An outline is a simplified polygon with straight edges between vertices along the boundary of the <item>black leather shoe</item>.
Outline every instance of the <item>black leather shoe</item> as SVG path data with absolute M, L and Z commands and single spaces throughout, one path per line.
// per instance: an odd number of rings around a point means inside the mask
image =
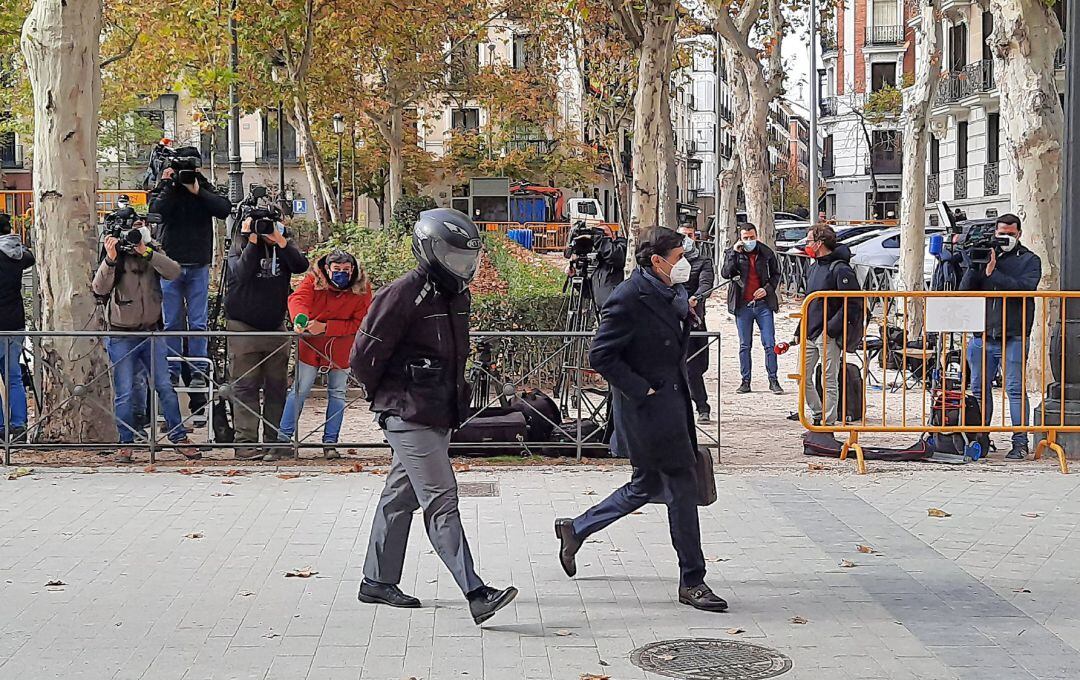
M 777 395 L 781 395 L 786 394 L 778 379 L 770 379 L 769 384 L 769 388 L 772 393 Z
M 359 601 L 371 604 L 383 604 L 394 607 L 403 608 L 420 608 L 421 602 L 417 598 L 404 594 L 396 585 L 378 583 L 364 579 L 361 584 L 358 595 Z
M 469 607 L 474 621 L 478 626 L 491 618 L 498 611 L 511 603 L 519 593 L 515 587 L 511 586 L 503 590 L 497 590 L 488 586 L 482 586 L 468 595 Z
M 1026 459 L 1029 453 L 1029 449 L 1027 445 L 1023 444 L 1013 444 L 1012 448 L 1005 457 L 1006 459 L 1013 460 L 1022 460 Z
M 584 542 L 573 531 L 573 520 L 568 518 L 560 518 L 555 520 L 555 533 L 560 542 L 559 560 L 564 571 L 569 577 L 575 577 L 577 569 L 575 556 Z
M 685 587 L 680 587 L 679 592 L 679 599 L 680 603 L 688 605 L 700 610 L 712 612 L 723 612 L 727 610 L 728 606 L 726 601 L 713 593 L 710 587 L 704 583 L 691 588 Z
M 749 381 L 743 381 L 737 389 L 736 392 L 738 394 L 746 394 L 751 392 L 751 385 Z

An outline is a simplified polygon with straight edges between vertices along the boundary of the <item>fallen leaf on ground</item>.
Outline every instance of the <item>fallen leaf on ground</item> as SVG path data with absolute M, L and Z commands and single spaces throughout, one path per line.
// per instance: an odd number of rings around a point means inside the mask
M 216 492 L 211 494 L 212 497 L 230 497 L 234 495 L 230 493 L 224 493 Z
M 1028 518 L 1037 518 L 1041 516 L 1041 513 L 1035 512 L 1025 512 L 1021 515 Z
M 632 515 L 641 515 L 645 513 L 641 511 L 640 511 L 635 511 L 630 514 Z
M 97 472 L 98 471 L 94 468 L 88 468 L 84 470 L 83 469 L 82 474 L 96 474 Z
M 301 474 L 297 473 L 284 473 L 276 475 L 280 479 L 287 480 L 299 478 Z
M 825 470 L 825 465 L 821 463 L 816 463 L 810 462 L 812 463 L 808 463 L 808 471 L 820 471 Z
M 841 561 L 840 566 L 842 568 L 853 568 L 857 565 L 853 562 L 845 559 Z
M 199 469 L 185 468 L 180 468 L 178 471 L 180 474 L 187 475 L 201 474 L 203 470 Z
M 226 484 L 230 485 L 237 484 L 237 482 L 232 480 L 226 479 L 227 480 L 222 480 L 221 484 Z
M 147 466 L 143 468 L 143 472 L 146 473 L 152 473 L 156 472 L 156 466 L 154 465 L 147 465 Z
M 24 467 L 20 467 L 8 474 L 8 480 L 15 480 L 22 477 L 26 476 L 32 473 L 34 469 Z
M 192 539 L 200 539 L 204 537 L 204 534 L 195 532 L 184 535 L 186 536 L 185 537 L 185 538 Z
M 609 663 L 603 660 L 599 660 L 599 665 L 606 667 L 611 665 Z
M 803 617 L 799 616 L 795 616 L 790 619 L 791 623 L 801 625 L 808 623 L 808 620 Z
M 613 547 L 612 549 L 611 547 L 611 552 L 615 553 L 619 553 L 623 552 L 623 549 L 617 547 Z
M 362 464 L 358 463 L 354 463 L 354 464 L 348 467 L 340 468 L 334 471 L 335 473 L 340 474 L 358 473 L 363 471 L 364 468 Z
M 873 548 L 869 546 L 859 544 L 857 547 L 858 552 L 866 554 L 875 554 L 877 551 Z
M 708 562 L 717 562 L 715 563 L 730 561 L 730 558 L 716 557 L 712 557 L 705 560 Z
M 561 637 L 567 637 L 572 635 L 573 633 L 571 631 L 567 630 L 557 630 L 556 632 L 555 630 L 555 635 Z
M 1029 589 L 1025 588 L 1016 588 L 1018 589 L 1013 589 L 1013 592 L 1020 593 L 1029 593 L 1033 592 Z
M 232 477 L 236 476 L 245 475 L 249 473 L 243 470 L 235 469 L 229 469 L 224 473 L 226 477 Z
M 726 631 L 727 634 L 732 635 L 737 635 L 746 631 L 741 628 L 733 627 L 735 628 L 728 628 Z
M 597 491 L 589 489 L 583 492 L 583 495 L 588 495 L 590 496 L 597 495 Z
M 378 469 L 370 471 L 370 474 L 377 475 L 386 475 L 388 474 L 388 470 L 384 469 Z
M 273 639 L 281 636 L 279 634 L 271 632 L 269 632 L 261 637 L 264 637 L 262 638 Z
M 452 468 L 456 471 L 461 472 L 466 472 L 471 470 L 471 465 L 466 463 L 454 463 Z
M 286 577 L 309 578 L 319 572 L 312 570 L 308 568 L 304 568 L 305 569 L 287 571 L 285 574 Z
M 237 594 L 242 597 L 246 597 L 253 596 L 255 593 L 251 591 L 242 591 Z
M 944 511 L 938 508 L 930 508 L 928 511 L 928 516 L 940 518 L 951 517 L 951 514 Z
M 68 585 L 64 582 L 59 580 L 53 580 L 46 583 L 44 587 L 62 587 Z
M 580 680 L 610 680 L 610 676 L 606 675 L 587 673 L 580 675 Z

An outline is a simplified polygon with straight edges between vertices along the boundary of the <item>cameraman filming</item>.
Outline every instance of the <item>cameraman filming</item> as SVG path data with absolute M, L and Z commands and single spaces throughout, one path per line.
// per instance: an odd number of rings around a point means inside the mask
M 577 258 L 588 258 L 590 253 L 595 253 L 595 258 L 590 275 L 590 285 L 596 310 L 600 310 L 612 292 L 625 278 L 625 266 L 628 246 L 626 237 L 618 236 L 606 225 L 595 228 L 586 228 L 583 223 L 578 223 L 570 233 L 564 256 L 571 261 L 571 271 Z
M 994 405 L 992 391 L 986 389 L 987 379 L 992 381 L 1004 362 L 1003 375 L 1013 426 L 1028 425 L 1028 409 L 1023 362 L 1028 350 L 1028 343 L 1035 316 L 1035 299 L 1019 297 L 991 297 L 986 299 L 986 331 L 973 339 L 969 346 L 967 359 L 970 369 L 972 394 L 982 402 L 984 424 L 991 424 Z M 996 220 L 996 244 L 989 250 L 987 262 L 982 262 L 982 257 L 974 257 L 971 247 L 964 253 L 965 272 L 958 289 L 968 291 L 1036 291 L 1042 275 L 1042 263 L 1038 256 L 1020 243 L 1022 231 L 1020 218 L 1012 214 L 1004 214 Z M 1023 460 L 1029 452 L 1028 434 L 1021 432 L 1013 433 L 1011 449 L 1005 458 L 1012 460 Z M 989 398 L 981 398 L 985 392 Z
M 162 312 L 162 280 L 174 279 L 180 275 L 180 266 L 165 254 L 159 245 L 151 241 L 150 231 L 144 220 L 136 219 L 131 228 L 123 232 L 121 238 L 108 232 L 104 240 L 105 256 L 93 277 L 92 288 L 94 295 L 108 298 L 107 309 L 108 328 L 113 331 L 151 333 L 161 330 Z M 134 336 L 118 336 L 107 338 L 107 350 L 112 366 L 115 416 L 120 445 L 117 453 L 119 462 L 132 462 L 132 445 L 137 429 L 134 413 L 136 400 L 141 400 L 136 391 L 144 388 L 142 376 L 154 375 L 154 388 L 160 401 L 168 429 L 168 438 L 187 459 L 199 459 L 201 455 L 188 438 L 180 413 L 179 403 L 168 373 L 168 349 L 165 340 Z
M 292 275 L 306 272 L 310 263 L 294 243 L 287 237 L 284 225 L 276 219 L 281 215 L 265 214 L 245 218 L 229 255 L 225 301 L 226 330 L 243 332 L 283 332 Z M 236 442 L 252 444 L 259 441 L 260 417 L 266 451 L 255 448 L 236 448 L 235 456 L 241 459 L 261 458 L 272 460 L 287 456 L 292 449 L 277 445 L 287 390 L 290 342 L 282 336 L 232 336 L 228 342 L 231 379 L 236 383 L 233 410 Z
M 178 171 L 173 165 L 164 169 L 149 211 L 160 214 L 162 220 L 160 238 L 162 246 L 181 267 L 180 276 L 162 283 L 164 323 L 167 331 L 206 331 L 208 327 L 208 306 L 210 274 L 214 244 L 213 218 L 226 219 L 232 210 L 229 200 L 212 190 L 209 181 L 196 168 L 200 161 L 195 155 L 174 159 L 173 164 L 188 166 Z M 173 337 L 168 340 L 169 355 L 207 358 L 207 337 L 187 337 L 187 352 L 183 351 L 185 338 Z M 190 387 L 205 387 L 207 378 L 201 372 L 191 371 Z M 169 366 L 174 384 L 179 384 L 181 377 L 181 364 L 175 363 Z

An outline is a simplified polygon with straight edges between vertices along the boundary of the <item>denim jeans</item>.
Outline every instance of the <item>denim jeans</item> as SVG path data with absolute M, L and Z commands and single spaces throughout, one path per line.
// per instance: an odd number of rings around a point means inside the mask
M 153 373 L 155 390 L 164 413 L 170 441 L 179 442 L 187 437 L 181 418 L 178 399 L 171 383 L 168 368 L 168 349 L 163 338 L 112 337 L 107 339 L 107 348 L 112 367 L 115 419 L 121 445 L 133 443 L 136 432 L 132 426 L 134 422 L 134 406 L 137 398 L 132 394 L 142 386 L 137 378 L 140 367 L 148 378 Z
M 0 367 L 9 400 L 8 408 L 11 425 L 11 429 L 21 429 L 27 426 L 27 399 L 21 366 L 19 362 L 24 340 L 23 336 L 5 336 L 0 338 L 0 346 L 3 350 L 3 361 Z M 0 416 L 4 416 L 2 402 L 4 395 L 0 395 Z M 7 431 L 5 427 L 0 432 Z
M 166 331 L 206 331 L 208 327 L 208 310 L 210 265 L 182 267 L 181 276 L 173 280 L 161 280 L 163 298 L 162 307 Z M 180 337 L 167 338 L 168 356 L 208 357 L 208 341 L 206 337 L 186 337 L 188 347 L 186 355 L 184 349 L 184 338 Z M 175 378 L 180 375 L 181 365 L 177 361 L 169 364 L 169 370 Z M 202 370 L 202 363 L 196 367 Z
M 969 344 L 967 357 L 971 374 L 971 390 L 976 399 L 982 400 L 984 374 L 983 369 L 983 348 L 985 343 L 985 369 L 986 387 L 990 393 L 983 403 L 985 424 L 993 424 L 992 419 L 994 406 L 992 382 L 1001 367 L 1002 359 L 1002 340 L 991 340 L 984 342 L 983 338 L 976 338 Z M 1027 344 L 1020 338 L 1008 338 L 1005 342 L 1004 373 L 1003 377 L 1010 407 L 1011 423 L 1015 426 L 1028 425 L 1028 413 L 1025 380 L 1023 373 L 1024 358 L 1027 353 Z M 1012 440 L 1014 444 L 1028 445 L 1028 434 L 1021 432 L 1013 433 Z
M 318 367 L 298 361 L 295 381 L 288 393 L 281 421 L 279 437 L 281 441 L 290 441 L 296 431 L 299 417 L 320 371 Z M 327 372 L 328 392 L 328 400 L 325 426 L 322 439 L 323 443 L 337 443 L 342 424 L 346 398 L 349 371 L 345 369 L 334 369 Z
M 770 380 L 777 379 L 778 366 L 777 357 L 774 350 L 775 344 L 775 335 L 774 314 L 764 301 L 758 301 L 752 304 L 748 304 L 736 310 L 735 316 L 737 328 L 740 340 L 740 349 L 739 354 L 741 377 L 743 381 L 749 382 L 751 378 L 752 366 L 752 352 L 754 325 L 756 323 L 760 332 L 762 345 L 764 349 L 766 371 Z

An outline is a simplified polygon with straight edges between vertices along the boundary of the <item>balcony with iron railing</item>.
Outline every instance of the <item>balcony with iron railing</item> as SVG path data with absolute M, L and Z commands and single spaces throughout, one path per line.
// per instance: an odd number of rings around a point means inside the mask
M 997 196 L 1000 192 L 1000 166 L 998 162 L 985 163 L 983 172 L 984 180 L 984 196 Z
M 823 117 L 839 116 L 839 99 L 834 96 L 822 98 L 820 105 L 820 115 Z
M 518 151 L 538 155 L 544 155 L 550 153 L 554 143 L 553 140 L 542 138 L 520 138 L 507 141 L 505 147 L 507 152 Z
M 965 66 L 962 70 L 943 73 L 938 85 L 937 105 L 946 105 L 955 103 L 965 98 L 993 91 L 996 87 L 993 60 L 981 60 Z
M 819 36 L 819 40 L 822 53 L 835 52 L 838 50 L 838 43 L 836 35 L 830 30 L 822 30 Z
M 940 173 L 929 173 L 927 176 L 927 203 L 936 203 L 940 197 Z
M 953 183 L 954 199 L 966 199 L 968 196 L 968 168 L 958 168 L 954 170 Z
M 905 27 L 901 25 L 883 25 L 881 26 L 869 26 L 865 28 L 865 35 L 864 46 L 871 47 L 899 46 L 904 44 L 905 36 Z

